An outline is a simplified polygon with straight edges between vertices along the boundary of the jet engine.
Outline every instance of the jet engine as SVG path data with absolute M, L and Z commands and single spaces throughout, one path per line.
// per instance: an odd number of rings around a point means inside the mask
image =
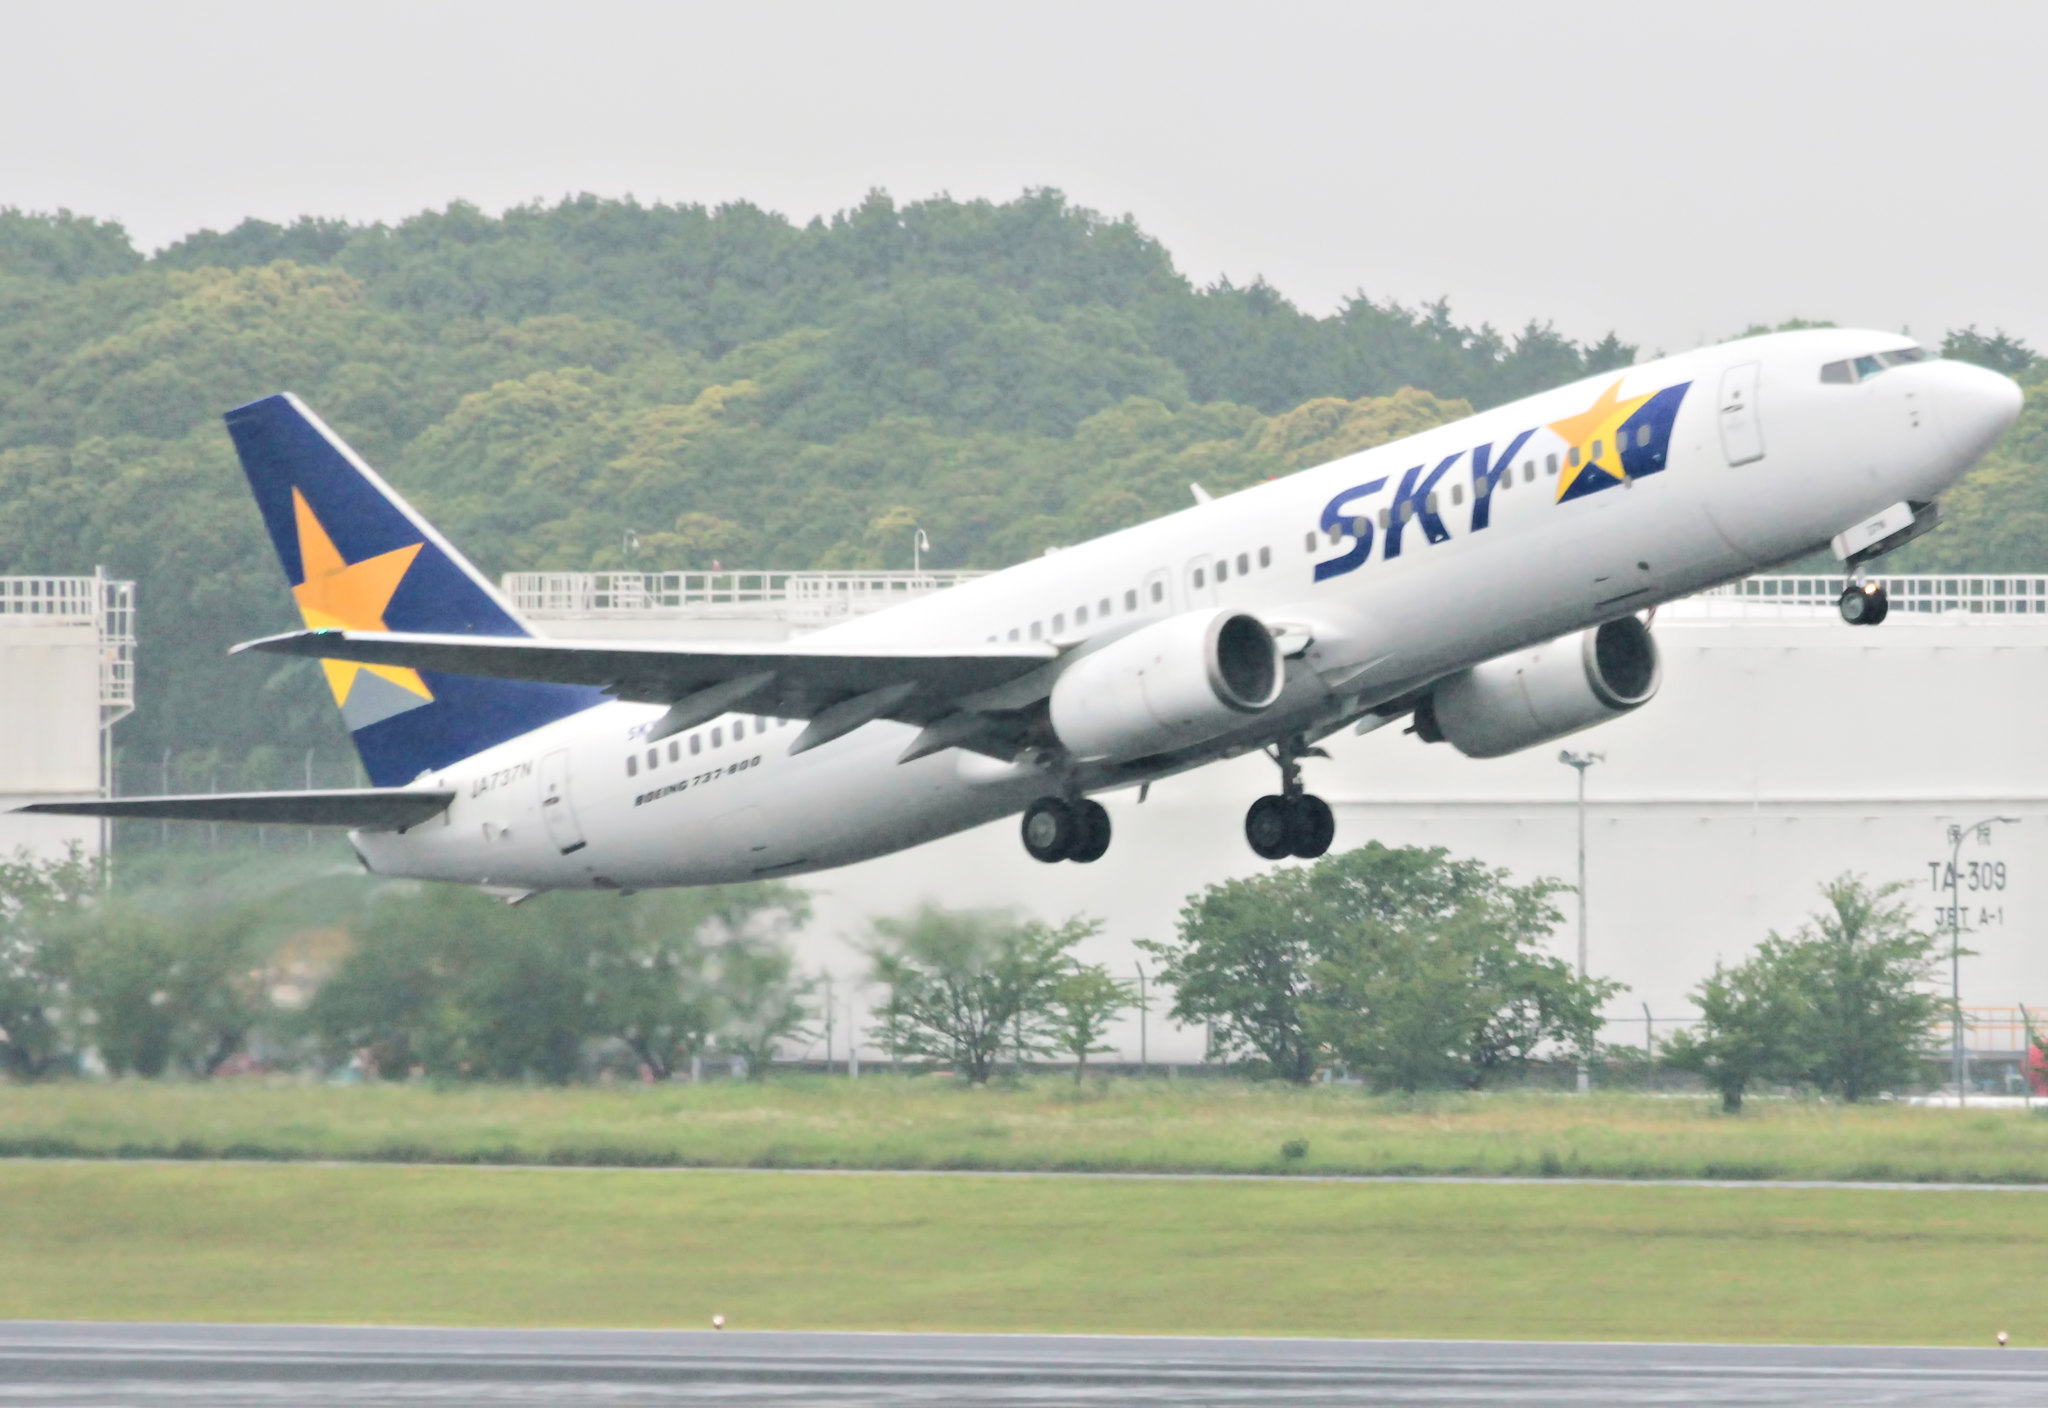
M 1414 712 L 1414 731 L 1427 742 L 1447 741 L 1470 758 L 1494 758 L 1553 740 L 1633 710 L 1654 696 L 1662 679 L 1658 653 L 1648 627 L 1631 615 L 1522 653 L 1493 660 L 1453 675 L 1436 685 Z
M 1273 704 L 1281 692 L 1285 670 L 1277 641 L 1257 618 L 1235 610 L 1219 609 L 1186 613 L 1148 625 L 1076 660 L 1055 682 L 1049 699 L 1051 724 L 1061 743 L 1079 759 L 1122 761 L 1191 746 L 1227 732 Z

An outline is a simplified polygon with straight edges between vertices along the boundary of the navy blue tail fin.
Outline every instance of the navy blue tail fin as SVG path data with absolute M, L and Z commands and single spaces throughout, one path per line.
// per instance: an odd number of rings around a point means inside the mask
M 306 627 L 490 636 L 525 636 L 531 633 L 493 586 L 294 395 L 274 395 L 227 412 L 226 423 Z M 325 673 L 369 777 L 378 787 L 400 784 L 603 701 L 603 692 L 592 688 L 482 679 L 328 660 Z

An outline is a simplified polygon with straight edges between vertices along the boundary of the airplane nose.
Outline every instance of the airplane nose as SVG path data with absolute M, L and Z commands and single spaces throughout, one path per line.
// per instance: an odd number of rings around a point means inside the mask
M 2023 391 L 2012 379 L 1991 370 L 1958 361 L 1941 361 L 1928 367 L 1938 375 L 1932 390 L 1939 422 L 1965 463 L 1972 462 L 1986 452 L 2015 422 L 2023 406 Z

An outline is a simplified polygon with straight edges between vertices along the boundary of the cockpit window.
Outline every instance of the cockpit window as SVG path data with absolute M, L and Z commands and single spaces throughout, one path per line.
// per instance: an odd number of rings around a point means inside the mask
M 1886 368 L 1928 360 L 1931 355 L 1925 348 L 1917 345 L 1881 352 L 1826 364 L 1821 368 L 1820 379 L 1824 384 L 1853 384 L 1877 374 Z

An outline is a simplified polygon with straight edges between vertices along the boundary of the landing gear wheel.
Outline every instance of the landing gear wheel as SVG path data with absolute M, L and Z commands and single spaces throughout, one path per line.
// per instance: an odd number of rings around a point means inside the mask
M 1268 860 L 1278 860 L 1293 854 L 1291 816 L 1292 808 L 1287 797 L 1269 794 L 1258 799 L 1248 809 L 1245 821 L 1245 832 L 1248 843 L 1255 853 Z
M 1091 863 L 1101 858 L 1109 847 L 1112 834 L 1111 820 L 1105 808 L 1097 802 L 1085 799 L 1073 805 L 1078 827 L 1078 836 L 1066 859 L 1079 863 Z
M 1334 838 L 1335 822 L 1331 809 L 1323 799 L 1311 794 L 1304 794 L 1291 799 L 1287 817 L 1287 831 L 1289 851 L 1295 857 L 1313 860 L 1326 854 Z
M 1888 614 L 1888 596 L 1882 583 L 1866 583 L 1845 588 L 1838 601 L 1838 608 L 1844 620 L 1852 626 L 1873 626 L 1882 622 Z
M 1068 858 L 1082 834 L 1080 823 L 1073 808 L 1059 797 L 1046 797 L 1033 802 L 1023 814 L 1021 830 L 1024 847 L 1034 859 L 1047 863 L 1055 863 Z

